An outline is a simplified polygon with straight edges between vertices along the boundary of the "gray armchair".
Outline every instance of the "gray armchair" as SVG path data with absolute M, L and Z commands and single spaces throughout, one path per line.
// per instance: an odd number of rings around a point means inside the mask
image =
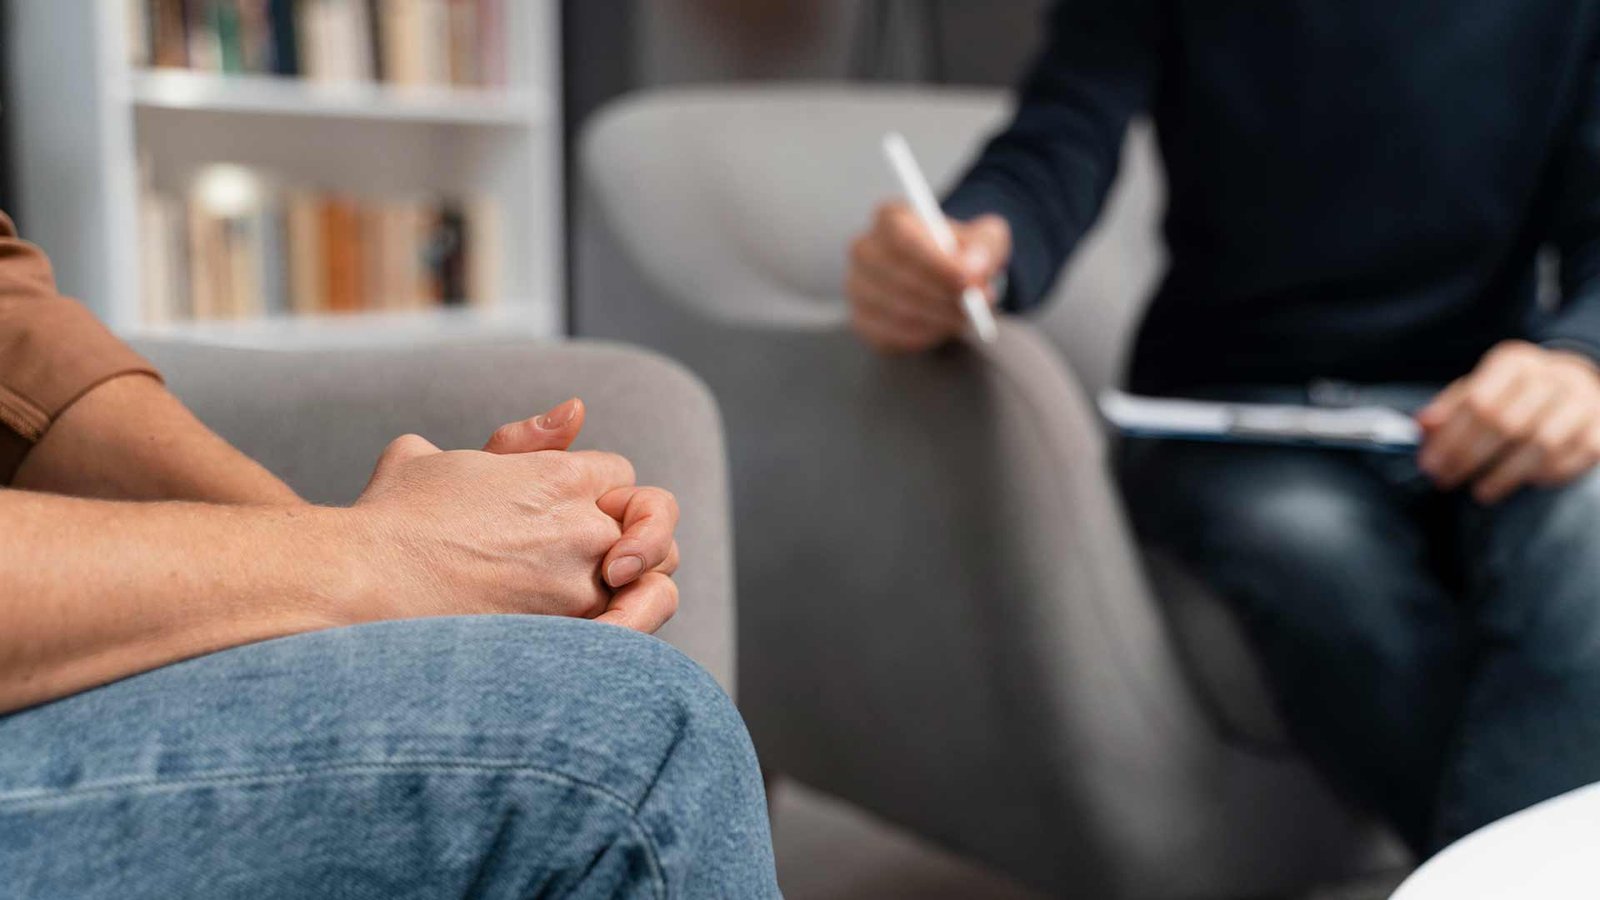
M 683 360 L 713 387 L 728 422 L 738 540 L 741 703 L 766 765 L 1050 891 L 1098 899 L 1268 896 L 1405 865 L 1404 855 L 1383 831 L 1341 805 L 1289 747 L 1231 614 L 1169 566 L 1147 565 L 1131 539 L 1107 472 L 1105 440 L 1088 395 L 1114 378 L 1125 334 L 1161 261 L 1151 232 L 1160 191 L 1148 147 L 1135 140 L 1119 195 L 1044 322 L 1008 321 L 996 347 L 961 346 L 924 358 L 885 360 L 865 352 L 847 331 L 841 294 L 846 242 L 895 189 L 876 148 L 885 129 L 905 131 L 933 177 L 946 181 L 1006 112 L 1004 97 L 987 93 L 755 89 L 644 95 L 603 113 L 584 138 L 577 310 L 581 333 L 639 341 Z
M 205 422 L 316 503 L 349 503 L 360 493 L 380 452 L 395 436 L 414 431 L 447 448 L 479 447 L 496 426 L 540 412 L 571 396 L 583 396 L 590 409 L 580 446 L 619 452 L 633 460 L 641 480 L 676 492 L 684 512 L 678 535 L 683 557 L 680 613 L 660 634 L 709 670 L 727 688 L 732 689 L 734 628 L 726 466 L 720 418 L 704 386 L 679 366 L 648 353 L 599 344 L 544 344 L 506 340 L 381 349 L 302 351 L 251 351 L 169 341 L 146 341 L 136 345 L 163 371 L 171 387 Z

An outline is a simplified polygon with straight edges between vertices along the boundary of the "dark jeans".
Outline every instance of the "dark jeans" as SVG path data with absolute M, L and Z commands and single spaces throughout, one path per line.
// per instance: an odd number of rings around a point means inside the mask
M 1179 557 L 1232 603 L 1257 647 L 1293 736 L 1334 783 L 1393 823 L 1418 852 L 1428 854 L 1477 828 L 1542 800 L 1600 780 L 1600 474 L 1556 490 L 1527 489 L 1497 507 L 1483 508 L 1463 493 L 1440 494 L 1419 472 L 1412 457 L 1348 451 L 1144 440 L 1127 442 L 1119 456 L 1123 490 L 1141 538 Z M 1347 398 L 1413 409 L 1433 391 L 1390 387 Z M 1238 398 L 1307 403 L 1306 390 L 1229 391 Z

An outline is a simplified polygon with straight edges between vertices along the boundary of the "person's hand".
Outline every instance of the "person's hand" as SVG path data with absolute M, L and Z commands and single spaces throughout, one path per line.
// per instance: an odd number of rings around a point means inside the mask
M 1496 504 L 1526 485 L 1549 487 L 1568 483 L 1600 463 L 1600 370 L 1589 359 L 1571 352 L 1547 349 L 1521 341 L 1509 341 L 1496 346 L 1470 375 L 1454 383 L 1417 416 L 1425 434 L 1419 465 L 1441 489 L 1452 490 L 1471 482 L 1473 497 L 1482 504 Z
M 680 551 L 674 535 L 680 512 L 676 498 L 668 491 L 655 487 L 622 487 L 599 498 L 598 507 L 618 521 L 623 529 L 620 539 L 607 551 L 600 568 L 604 582 L 616 592 L 610 608 L 631 621 L 665 621 L 676 610 L 678 598 L 677 586 L 671 579 L 680 564 Z M 587 407 L 576 397 L 539 416 L 503 426 L 492 435 L 483 450 L 500 455 L 568 450 L 583 429 Z
M 959 336 L 967 326 L 961 305 L 961 293 L 970 286 L 982 290 L 991 304 L 997 302 L 992 284 L 1010 262 L 1013 241 L 1008 223 L 1000 216 L 988 215 L 966 222 L 951 221 L 961 251 L 953 256 L 943 253 L 909 205 L 893 202 L 880 208 L 870 229 L 852 243 L 846 287 L 854 330 L 872 347 L 885 353 L 913 353 L 935 348 Z
M 397 438 L 384 453 L 369 485 L 352 511 L 378 550 L 373 557 L 383 576 L 384 594 L 381 608 L 356 611 L 356 619 L 497 613 L 541 614 L 595 619 L 647 632 L 656 631 L 676 610 L 676 591 L 668 577 L 640 577 L 616 592 L 599 576 L 603 564 L 621 539 L 628 503 L 617 499 L 635 495 L 633 467 L 623 458 L 605 453 L 538 452 L 508 455 L 477 451 L 444 452 L 418 436 Z

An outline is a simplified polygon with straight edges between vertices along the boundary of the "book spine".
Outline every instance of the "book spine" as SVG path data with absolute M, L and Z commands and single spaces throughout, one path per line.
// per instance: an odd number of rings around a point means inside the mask
M 260 262 L 258 217 L 254 212 L 224 219 L 226 242 L 224 264 L 227 281 L 224 308 L 224 317 L 236 320 L 258 315 L 261 309 L 260 297 L 261 279 L 257 268 Z
M 364 299 L 363 308 L 369 310 L 384 310 L 389 308 L 393 298 L 388 295 L 385 269 L 388 251 L 384 233 L 384 208 L 377 204 L 366 204 L 359 211 L 360 236 L 362 251 Z
M 154 57 L 153 42 L 154 37 L 151 20 L 151 4 L 146 0 L 123 0 L 126 13 L 126 21 L 128 29 L 128 44 L 127 49 L 129 65 L 136 69 L 147 68 Z
M 437 240 L 439 291 L 442 303 L 448 306 L 464 305 L 467 299 L 466 223 L 464 214 L 459 206 L 453 203 L 446 203 L 439 208 Z
M 283 76 L 296 77 L 301 75 L 298 30 L 298 19 L 295 0 L 269 0 L 269 16 L 272 41 L 272 72 Z
M 459 86 L 478 86 L 481 81 L 479 70 L 477 0 L 449 0 L 449 41 L 448 52 L 450 63 L 450 83 Z
M 340 55 L 348 61 L 346 79 L 353 81 L 373 81 L 376 66 L 372 42 L 372 24 L 368 15 L 368 0 L 341 0 L 341 14 L 342 28 L 340 36 Z
M 188 225 L 185 206 L 181 197 L 167 196 L 166 201 L 166 219 L 167 229 L 165 251 L 167 255 L 166 269 L 171 281 L 172 314 L 175 319 L 191 319 L 194 315 Z
M 243 71 L 254 74 L 270 74 L 272 70 L 272 39 L 270 19 L 270 0 L 237 0 Z
M 181 5 L 187 12 L 185 18 L 189 68 L 207 73 L 221 71 L 221 54 L 214 18 L 215 0 L 192 0 Z
M 263 314 L 276 317 L 288 315 L 290 311 L 290 267 L 285 199 L 280 192 L 273 192 L 266 200 L 261 211 L 260 240 L 261 310 Z
M 213 268 L 215 260 L 213 225 L 212 217 L 207 213 L 198 198 L 191 196 L 187 202 L 188 236 L 188 256 L 191 312 L 194 319 L 208 319 L 215 315 L 216 305 L 217 283 Z
M 325 252 L 326 242 L 323 232 L 322 200 L 312 191 L 292 191 L 287 198 L 289 273 L 289 309 L 295 315 L 311 315 L 327 310 L 325 273 L 327 268 Z
M 327 81 L 328 73 L 323 44 L 324 24 L 324 0 L 299 0 L 295 5 L 296 27 L 298 38 L 300 70 L 302 77 L 312 81 Z
M 187 18 L 182 0 L 151 0 L 151 13 L 153 37 L 153 62 L 156 67 L 183 68 L 188 67 L 187 28 Z
M 420 13 L 420 30 L 422 61 L 422 83 L 431 86 L 442 86 L 450 83 L 449 37 L 450 33 L 449 12 L 447 0 L 415 0 Z
M 142 194 L 140 204 L 141 299 L 143 319 L 146 324 L 159 325 L 172 320 L 172 278 L 167 269 L 168 259 L 164 245 L 171 230 L 165 198 L 151 190 L 147 189 Z
M 326 244 L 326 262 L 327 306 L 333 312 L 353 312 L 362 308 L 364 296 L 363 278 L 365 269 L 361 251 L 360 218 L 356 204 L 348 198 L 336 197 L 325 201 L 324 214 L 324 232 Z
M 443 303 L 443 287 L 441 275 L 441 255 L 438 242 L 439 226 L 437 207 L 431 204 L 419 204 L 416 209 L 414 226 L 418 249 L 418 276 L 416 282 L 416 307 L 421 308 L 434 308 Z
M 218 67 L 222 73 L 237 74 L 245 71 L 243 42 L 239 6 L 229 0 L 214 0 L 210 5 L 210 27 L 214 31 L 219 61 Z
M 475 307 L 490 308 L 501 302 L 501 286 L 503 278 L 502 221 L 499 205 L 493 198 L 481 197 L 467 203 L 466 236 L 467 268 L 466 294 L 469 303 Z
M 477 34 L 480 75 L 480 84 L 491 87 L 504 87 L 508 84 L 506 59 L 508 49 L 505 28 L 505 10 L 503 0 L 478 0 L 477 18 L 478 22 Z

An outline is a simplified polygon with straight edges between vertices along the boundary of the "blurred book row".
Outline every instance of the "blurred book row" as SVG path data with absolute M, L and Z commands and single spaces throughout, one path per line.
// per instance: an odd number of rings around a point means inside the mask
M 130 10 L 130 50 L 134 66 L 182 68 L 213 73 L 279 75 L 326 82 L 378 81 L 397 85 L 498 87 L 506 84 L 505 35 L 506 0 L 126 0 Z
M 271 316 L 417 310 L 459 305 L 488 306 L 497 302 L 503 262 L 500 210 L 493 200 L 372 199 L 310 189 L 282 187 L 248 168 L 219 164 L 204 171 L 181 197 L 147 187 L 141 195 L 140 220 L 143 307 L 147 325 L 192 319 L 238 319 Z

